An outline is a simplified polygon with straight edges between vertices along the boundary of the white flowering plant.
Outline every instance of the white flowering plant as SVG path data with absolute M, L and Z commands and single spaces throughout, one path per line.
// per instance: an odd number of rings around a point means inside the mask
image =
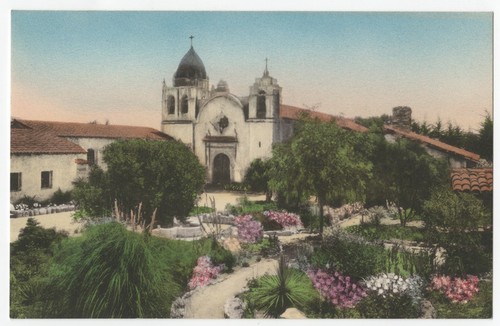
M 418 303 L 422 297 L 423 280 L 420 276 L 416 275 L 407 278 L 391 273 L 384 273 L 369 277 L 363 281 L 368 291 L 371 291 L 384 298 L 390 297 L 401 296 L 406 294 L 409 295 L 414 303 Z

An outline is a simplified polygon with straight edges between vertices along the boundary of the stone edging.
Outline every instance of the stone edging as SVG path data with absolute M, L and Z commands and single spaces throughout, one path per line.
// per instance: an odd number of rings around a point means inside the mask
M 12 218 L 23 217 L 29 217 L 48 214 L 58 213 L 63 212 L 74 211 L 75 209 L 75 205 L 58 205 L 60 206 L 47 207 L 30 209 L 28 210 L 18 210 L 10 211 L 10 215 Z

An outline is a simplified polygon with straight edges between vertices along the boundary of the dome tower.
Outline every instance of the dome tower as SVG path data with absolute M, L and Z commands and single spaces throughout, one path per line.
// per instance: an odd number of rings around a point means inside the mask
M 191 44 L 190 48 L 182 58 L 176 71 L 173 76 L 173 86 L 168 86 L 164 79 L 162 87 L 162 130 L 185 143 L 189 145 L 193 145 L 193 124 L 196 120 L 202 100 L 208 98 L 209 94 L 209 79 L 204 66 L 203 62 L 196 52 L 192 44 L 193 36 L 190 36 Z

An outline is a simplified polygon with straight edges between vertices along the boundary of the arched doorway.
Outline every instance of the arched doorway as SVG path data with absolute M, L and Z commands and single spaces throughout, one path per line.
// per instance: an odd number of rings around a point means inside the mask
M 212 182 L 215 184 L 226 184 L 230 183 L 230 161 L 227 155 L 221 153 L 217 155 L 214 157 L 213 172 Z

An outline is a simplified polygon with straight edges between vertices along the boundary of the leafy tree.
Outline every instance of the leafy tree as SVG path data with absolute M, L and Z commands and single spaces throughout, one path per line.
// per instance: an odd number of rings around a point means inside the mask
M 137 211 L 140 204 L 143 217 L 148 223 L 156 210 L 157 216 L 162 223 L 169 223 L 174 216 L 181 219 L 187 216 L 193 207 L 197 194 L 201 190 L 205 180 L 205 170 L 196 157 L 186 146 L 178 142 L 169 141 L 125 140 L 114 142 L 106 147 L 103 154 L 103 158 L 107 166 L 107 172 L 95 170 L 88 183 L 78 184 L 74 194 L 76 201 L 86 209 L 90 206 L 90 213 L 102 213 L 111 208 L 115 199 L 120 210 L 126 214 L 132 211 Z M 96 191 L 97 195 L 92 192 Z
M 429 199 L 423 205 L 423 216 L 428 235 L 432 243 L 437 243 L 446 249 L 447 254 L 445 267 L 447 273 L 452 274 L 480 273 L 489 271 L 492 265 L 492 252 L 491 231 L 479 231 L 492 225 L 492 216 L 485 208 L 480 199 L 469 193 L 457 193 L 447 188 L 436 188 Z
M 271 193 L 268 186 L 269 179 L 269 167 L 270 165 L 268 160 L 263 160 L 259 158 L 251 162 L 251 163 L 245 174 L 244 183 L 249 184 L 251 191 L 262 192 L 266 192 L 266 201 L 270 201 L 271 197 Z
M 420 212 L 424 201 L 429 198 L 432 187 L 448 183 L 448 176 L 447 165 L 445 161 L 436 159 L 427 154 L 423 148 L 418 144 L 404 139 L 399 139 L 392 143 L 387 142 L 381 137 L 376 144 L 371 159 L 373 163 L 373 178 L 371 183 L 368 202 L 382 204 L 387 200 L 393 203 L 397 206 L 401 225 L 405 226 L 407 221 L 413 218 L 416 213 Z
M 481 124 L 481 128 L 479 132 L 479 135 L 477 143 L 476 148 L 477 153 L 487 160 L 493 162 L 493 121 L 490 113 L 486 111 L 486 116 Z
M 323 207 L 328 203 L 339 205 L 344 202 L 363 198 L 366 182 L 369 176 L 371 165 L 363 156 L 358 149 L 365 139 L 364 135 L 341 129 L 334 122 L 324 123 L 306 118 L 297 127 L 293 136 L 290 141 L 277 147 L 273 151 L 271 179 L 270 185 L 278 190 L 285 191 L 289 197 L 294 196 L 299 200 L 303 195 L 314 194 L 318 201 L 320 217 L 320 234 L 322 234 L 324 221 L 323 216 Z

